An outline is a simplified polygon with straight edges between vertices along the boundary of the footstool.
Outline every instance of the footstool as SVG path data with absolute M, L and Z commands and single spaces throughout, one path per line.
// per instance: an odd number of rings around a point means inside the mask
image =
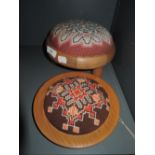
M 33 107 L 33 113 L 36 124 L 43 135 L 48 139 L 58 145 L 71 148 L 82 148 L 91 146 L 100 142 L 110 135 L 118 123 L 120 110 L 119 105 L 118 99 L 113 90 L 106 82 L 95 75 L 81 72 L 70 72 L 66 73 L 60 74 L 50 79 L 43 84 L 38 91 L 35 97 Z
M 52 60 L 61 65 L 75 69 L 87 69 L 85 70 L 92 69 L 95 75 L 101 76 L 102 74 L 102 67 L 112 60 L 113 57 L 115 53 L 115 48 L 113 40 L 111 35 L 108 31 L 107 29 L 100 25 L 89 21 L 77 20 L 73 20 L 75 21 L 69 21 L 56 25 L 49 34 L 47 38 L 46 46 L 47 48 L 47 52 Z

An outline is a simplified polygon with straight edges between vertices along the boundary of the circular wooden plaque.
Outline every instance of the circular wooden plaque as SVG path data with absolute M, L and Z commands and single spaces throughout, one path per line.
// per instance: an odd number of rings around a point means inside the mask
M 107 83 L 98 77 L 94 75 L 81 72 L 69 72 L 71 73 L 66 73 L 60 74 L 50 79 L 43 84 L 38 91 L 35 97 L 33 107 L 33 113 L 36 124 L 43 135 L 48 139 L 56 144 L 60 145 L 64 147 L 73 148 L 82 148 L 91 146 L 96 144 L 102 141 L 111 134 L 114 129 L 116 126 L 119 119 L 120 108 L 119 107 L 119 103 L 118 99 L 113 90 Z M 110 110 L 108 110 L 108 114 L 106 118 L 103 123 L 90 132 L 83 132 L 81 135 L 79 132 L 79 127 L 73 126 L 73 133 L 71 132 L 66 131 L 66 125 L 69 125 L 65 123 L 65 131 L 59 129 L 59 127 L 52 125 L 57 124 L 61 121 L 60 118 L 54 115 L 51 117 L 56 117 L 54 123 L 52 124 L 51 122 L 47 116 L 48 115 L 45 110 L 46 99 L 47 97 L 47 91 L 48 93 L 50 87 L 54 85 L 58 82 L 68 78 L 76 79 L 77 77 L 82 79 L 82 78 L 97 82 L 101 88 L 102 87 L 105 90 L 108 97 L 108 103 L 110 107 Z M 94 118 L 93 117 L 94 124 L 97 126 L 99 123 L 98 119 Z M 68 111 L 73 113 L 73 108 L 68 110 Z M 85 124 L 86 127 L 89 127 L 90 124 Z M 74 106 L 74 114 L 76 109 Z M 79 91 L 73 91 L 76 93 Z M 93 94 L 95 98 L 96 97 L 95 95 Z M 102 112 L 100 115 L 101 115 L 102 118 Z

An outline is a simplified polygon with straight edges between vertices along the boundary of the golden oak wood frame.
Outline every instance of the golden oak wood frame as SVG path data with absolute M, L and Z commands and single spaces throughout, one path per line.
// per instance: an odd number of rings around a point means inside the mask
M 50 79 L 44 83 L 38 91 L 35 97 L 33 107 L 33 113 L 36 124 L 41 132 L 46 137 L 51 141 L 59 145 L 70 148 L 82 148 L 91 146 L 100 142 L 110 135 L 116 126 L 118 122 L 119 118 L 120 109 L 119 105 L 119 101 L 112 88 L 104 81 L 98 77 L 92 74 L 88 74 L 81 72 L 70 72 L 68 73 L 64 73 L 56 76 Z M 45 96 L 48 90 L 49 86 L 57 82 L 57 81 L 66 77 L 73 77 L 75 76 L 92 79 L 100 83 L 106 91 L 108 95 L 110 102 L 110 109 L 108 117 L 104 123 L 97 129 L 91 132 L 86 134 L 78 135 L 67 134 L 57 129 L 50 123 L 46 117 L 44 110 L 44 102 Z

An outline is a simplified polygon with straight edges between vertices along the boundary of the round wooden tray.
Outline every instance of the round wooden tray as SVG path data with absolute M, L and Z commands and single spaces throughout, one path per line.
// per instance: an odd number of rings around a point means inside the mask
M 44 83 L 38 91 L 35 97 L 33 107 L 33 113 L 36 124 L 41 132 L 46 138 L 55 143 L 64 147 L 75 148 L 82 148 L 91 146 L 100 142 L 110 135 L 116 126 L 118 122 L 119 118 L 120 109 L 119 105 L 119 101 L 112 88 L 104 81 L 98 77 L 94 75 L 81 72 L 68 72 L 70 73 L 65 73 L 57 75 L 58 76 L 53 77 Z M 89 133 L 78 135 L 68 134 L 59 130 L 52 125 L 47 118 L 44 111 L 44 100 L 49 87 L 51 85 L 64 78 L 69 77 L 75 77 L 73 76 L 77 76 L 79 77 L 92 79 L 96 81 L 101 85 L 102 85 L 108 94 L 109 99 L 110 101 L 110 105 L 111 109 L 107 118 L 103 124 L 100 127 L 93 131 Z

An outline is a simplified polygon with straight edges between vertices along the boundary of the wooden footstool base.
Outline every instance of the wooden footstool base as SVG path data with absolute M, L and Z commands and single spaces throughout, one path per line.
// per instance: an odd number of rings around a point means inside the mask
M 33 109 L 34 119 L 39 129 L 43 135 L 51 141 L 57 144 L 65 147 L 74 148 L 82 148 L 86 147 L 91 146 L 100 142 L 110 135 L 116 126 L 119 119 L 119 112 L 120 112 L 118 99 L 113 90 L 107 83 L 96 76 L 80 72 L 70 72 L 61 74 L 54 77 L 45 82 L 38 91 L 35 97 L 34 102 Z

